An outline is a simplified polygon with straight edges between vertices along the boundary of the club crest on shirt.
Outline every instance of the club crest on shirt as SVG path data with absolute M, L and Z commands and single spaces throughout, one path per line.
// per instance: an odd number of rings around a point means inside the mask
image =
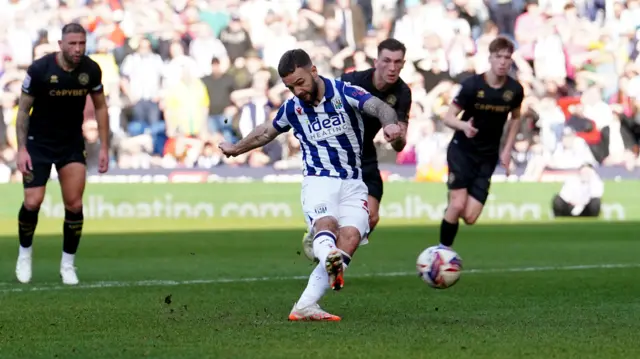
M 80 73 L 82 74 L 79 74 L 78 79 L 79 83 L 84 86 L 85 84 L 86 86 L 89 82 L 89 78 L 88 74 L 84 73 Z
M 342 102 L 340 98 L 336 98 L 332 101 L 333 103 L 333 105 L 336 110 L 339 110 L 343 108 L 343 106 Z
M 58 83 L 58 76 L 56 75 L 52 75 L 50 78 L 50 83 Z
M 387 96 L 385 100 L 385 102 L 391 106 L 394 106 L 396 104 L 397 100 L 396 96 L 392 94 L 388 96 Z
M 503 100 L 507 102 L 511 101 L 513 98 L 513 92 L 512 92 L 509 90 L 508 90 L 504 92 L 502 98 L 503 96 Z

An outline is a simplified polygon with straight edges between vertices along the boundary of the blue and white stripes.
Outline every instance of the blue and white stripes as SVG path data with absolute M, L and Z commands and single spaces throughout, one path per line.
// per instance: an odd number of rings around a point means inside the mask
M 309 105 L 294 97 L 286 101 L 279 110 L 273 124 L 276 129 L 283 132 L 293 129 L 295 135 L 301 143 L 304 165 L 304 175 L 313 176 L 336 177 L 346 179 L 361 179 L 360 161 L 364 130 L 363 118 L 360 114 L 363 105 L 371 96 L 368 92 L 359 87 L 350 85 L 343 82 L 322 78 L 325 84 L 325 94 L 321 102 L 316 106 Z

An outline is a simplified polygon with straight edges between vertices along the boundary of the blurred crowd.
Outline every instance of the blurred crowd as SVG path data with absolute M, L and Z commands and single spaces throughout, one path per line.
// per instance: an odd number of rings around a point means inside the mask
M 400 76 L 411 86 L 413 97 L 407 148 L 397 155 L 379 137 L 378 150 L 381 161 L 416 166 L 419 179 L 440 181 L 446 173 L 446 146 L 452 134 L 440 121 L 463 79 L 488 69 L 488 43 L 500 33 L 510 37 L 517 43 L 513 74 L 525 87 L 522 128 L 513 152 L 513 167 L 522 169 L 527 178 L 538 179 L 544 169 L 575 169 L 588 162 L 596 166 L 623 166 L 630 170 L 640 163 L 637 152 L 640 135 L 640 0 L 200 0 L 0 0 L 0 182 L 6 182 L 15 175 L 15 124 L 17 100 L 26 67 L 36 58 L 57 50 L 61 25 L 75 20 L 88 30 L 87 54 L 101 65 L 109 109 L 113 166 L 120 168 L 211 168 L 218 166 L 301 168 L 301 155 L 297 141 L 291 133 L 281 135 L 274 143 L 237 158 L 223 158 L 217 148 L 219 141 L 236 141 L 250 132 L 256 125 L 271 119 L 280 104 L 290 95 L 277 76 L 276 68 L 281 53 L 296 46 L 308 50 L 322 75 L 334 78 L 345 72 L 372 68 L 378 42 L 390 36 L 407 44 L 406 64 Z M 90 167 L 97 162 L 97 126 L 91 101 L 87 100 L 84 128 Z

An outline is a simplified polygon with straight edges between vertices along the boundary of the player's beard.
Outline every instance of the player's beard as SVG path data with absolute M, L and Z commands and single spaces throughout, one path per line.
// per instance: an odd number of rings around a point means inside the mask
M 73 66 L 77 66 L 80 62 L 82 60 L 82 56 L 77 56 L 77 58 L 73 55 L 69 53 L 63 51 L 62 54 L 63 57 L 65 61 L 69 65 Z
M 316 101 L 318 96 L 319 88 L 317 82 L 314 80 L 312 80 L 312 87 L 310 92 L 308 92 L 309 96 L 309 99 L 303 99 L 303 103 L 304 102 L 310 105 L 314 105 Z

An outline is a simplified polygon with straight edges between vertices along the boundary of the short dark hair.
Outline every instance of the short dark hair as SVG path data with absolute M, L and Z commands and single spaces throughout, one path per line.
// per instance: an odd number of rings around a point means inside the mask
M 387 50 L 392 52 L 401 51 L 402 51 L 403 55 L 406 54 L 406 49 L 405 45 L 401 42 L 397 40 L 392 38 L 388 38 L 379 43 L 378 48 L 378 56 L 383 50 Z
M 504 36 L 497 36 L 489 45 L 489 51 L 491 54 L 499 52 L 505 50 L 510 51 L 508 52 L 513 53 L 515 48 L 513 43 L 511 40 Z
M 64 25 L 61 31 L 62 35 L 70 34 L 74 33 L 75 34 L 82 34 L 86 35 L 86 31 L 83 26 L 77 23 L 71 23 Z
M 304 50 L 300 49 L 294 49 L 288 51 L 283 54 L 279 62 L 278 67 L 278 73 L 281 78 L 283 78 L 291 74 L 298 68 L 304 68 L 312 66 L 312 62 L 310 56 Z

